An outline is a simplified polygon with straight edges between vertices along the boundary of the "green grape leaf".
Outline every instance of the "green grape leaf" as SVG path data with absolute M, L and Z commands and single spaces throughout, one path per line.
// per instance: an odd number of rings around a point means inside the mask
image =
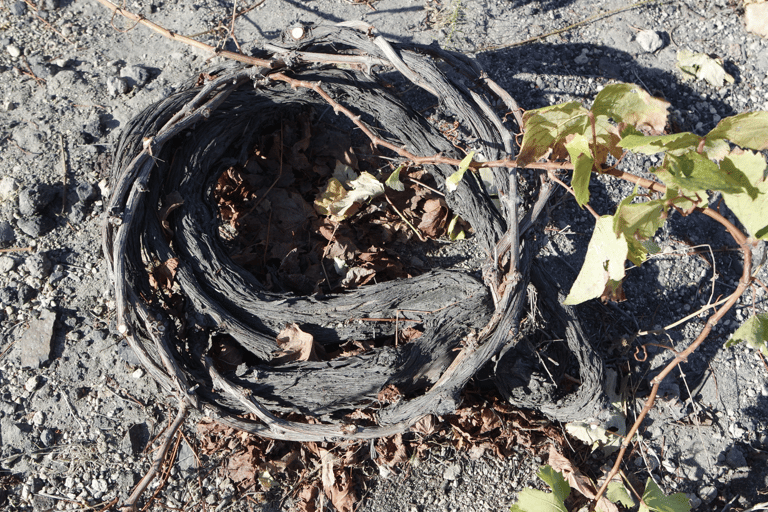
M 624 264 L 628 253 L 627 241 L 623 235 L 617 236 L 613 229 L 613 216 L 604 216 L 597 220 L 594 231 L 588 246 L 584 264 L 564 302 L 567 305 L 573 305 L 614 292 L 618 289 L 625 274 Z
M 589 124 L 588 111 L 578 102 L 571 102 L 528 111 L 524 114 L 523 123 L 525 132 L 517 160 L 521 167 L 537 161 L 552 150 L 552 158 L 563 158 L 566 153 L 563 143 L 567 136 L 573 134 L 584 134 Z
M 745 113 L 722 119 L 718 124 L 710 133 L 706 135 L 706 139 L 727 139 L 737 145 L 742 147 L 760 151 L 768 149 L 768 112 L 763 111 Z
M 560 472 L 556 471 L 549 465 L 546 465 L 541 467 L 537 475 L 544 482 L 551 488 L 555 497 L 563 503 L 569 494 L 571 489 L 564 477 Z
M 510 508 L 511 512 L 568 512 L 562 500 L 558 500 L 553 494 L 533 489 L 526 488 L 519 493 L 519 501 Z
M 650 477 L 647 482 L 640 506 L 640 512 L 689 512 L 691 508 L 689 500 L 684 493 L 677 493 L 670 496 L 666 496 Z
M 719 87 L 723 86 L 725 82 L 734 83 L 734 78 L 726 72 L 723 67 L 723 61 L 720 59 L 715 59 L 703 53 L 693 52 L 687 49 L 678 50 L 677 59 L 677 66 L 683 73 L 686 78 L 690 79 L 695 78 L 706 81 L 715 87 Z
M 622 122 L 633 126 L 642 131 L 655 135 L 663 133 L 667 120 L 668 114 L 667 110 L 670 105 L 667 101 L 653 97 L 642 88 L 634 84 L 620 83 L 607 86 L 598 93 L 591 110 L 597 116 L 608 116 L 618 123 Z
M 727 166 L 723 169 L 706 156 L 695 152 L 690 152 L 682 155 L 665 154 L 664 168 L 669 171 L 668 175 L 659 173 L 659 176 L 667 183 L 687 191 L 702 192 L 707 190 L 720 191 L 724 193 L 735 194 L 746 192 L 752 197 L 756 196 L 757 190 L 750 182 L 746 175 L 732 165 Z
M 541 467 L 537 475 L 540 479 L 550 486 L 553 492 L 549 493 L 533 489 L 527 488 L 521 491 L 518 498 L 518 502 L 511 507 L 511 512 L 567 512 L 564 502 L 567 497 L 570 493 L 570 487 L 561 473 L 554 471 L 551 466 L 547 465 Z
M 594 164 L 594 159 L 591 153 L 587 137 L 581 134 L 574 134 L 565 145 L 574 166 L 573 176 L 571 184 L 573 188 L 576 201 L 581 207 L 588 202 L 590 196 L 588 188 L 592 169 Z
M 657 153 L 670 151 L 695 149 L 701 141 L 701 137 L 689 132 L 685 132 L 670 135 L 652 136 L 645 136 L 634 134 L 627 135 L 619 141 L 619 146 L 637 153 L 652 155 Z
M 733 150 L 721 163 L 721 167 L 728 172 L 741 172 L 745 175 L 746 179 L 755 185 L 754 190 L 748 190 L 744 193 L 722 193 L 726 203 L 740 221 L 747 229 L 752 236 L 759 239 L 768 240 L 768 181 L 765 177 L 766 163 L 762 155 L 749 151 Z
M 768 356 L 768 313 L 758 313 L 750 318 L 736 330 L 731 338 L 726 342 L 725 346 L 730 347 L 745 342 L 752 348 L 760 352 L 765 356 Z
M 661 199 L 654 200 L 638 203 L 631 203 L 635 196 L 634 194 L 621 201 L 614 216 L 614 231 L 617 233 L 623 233 L 628 237 L 640 240 L 645 240 L 654 236 L 657 231 L 663 224 L 666 219 L 668 207 L 665 200 Z
M 627 508 L 633 507 L 635 503 L 625 486 L 621 481 L 611 481 L 607 488 L 606 495 L 607 499 L 614 503 L 619 503 Z
M 446 181 L 446 188 L 447 192 L 453 192 L 457 188 L 460 181 L 462 180 L 465 173 L 468 169 L 472 161 L 474 155 L 474 151 L 470 151 L 460 163 L 459 169 L 450 176 Z
M 390 175 L 385 182 L 385 185 L 394 190 L 401 192 L 405 190 L 405 186 L 403 184 L 400 180 L 400 172 L 403 168 L 403 165 L 399 165 Z
M 756 186 L 761 182 L 766 179 L 766 169 L 768 165 L 761 154 L 750 151 L 735 149 L 727 154 L 722 160 L 721 167 L 730 172 L 735 168 L 742 172 L 750 183 Z
M 711 139 L 713 138 L 705 138 L 705 143 L 703 149 L 708 158 L 716 161 L 720 161 L 731 152 L 731 147 L 729 143 L 723 139 L 719 138 Z

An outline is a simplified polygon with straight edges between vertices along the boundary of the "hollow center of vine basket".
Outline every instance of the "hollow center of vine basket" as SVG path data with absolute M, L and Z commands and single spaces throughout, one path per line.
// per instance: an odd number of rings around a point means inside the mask
M 365 141 L 356 142 L 350 134 L 330 124 L 312 120 L 313 113 L 283 120 L 275 130 L 264 134 L 250 151 L 246 163 L 226 169 L 219 177 L 214 191 L 221 217 L 220 234 L 234 261 L 252 274 L 270 291 L 302 295 L 337 292 L 364 285 L 417 275 L 427 269 L 415 244 L 450 235 L 461 236 L 464 224 L 455 220 L 429 173 L 421 169 L 402 166 L 376 151 Z

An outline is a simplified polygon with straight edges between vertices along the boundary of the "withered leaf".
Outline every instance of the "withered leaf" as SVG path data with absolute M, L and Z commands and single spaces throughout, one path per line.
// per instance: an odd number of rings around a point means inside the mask
M 436 429 L 437 421 L 434 415 L 430 414 L 417 421 L 411 428 L 412 431 L 420 433 L 424 435 L 429 435 L 435 432 Z
M 277 343 L 280 348 L 280 350 L 273 362 L 277 364 L 293 361 L 319 361 L 320 357 L 319 352 L 322 352 L 322 347 L 316 345 L 312 335 L 301 330 L 297 324 L 293 323 L 282 330 L 277 337 Z
M 162 289 L 167 291 L 171 291 L 179 262 L 179 258 L 170 258 L 153 269 L 149 276 L 149 283 L 152 288 L 157 289 Z
M 440 199 L 428 199 L 425 203 L 423 208 L 424 212 L 422 219 L 417 228 L 422 231 L 425 235 L 431 238 L 437 238 L 442 235 L 448 214 L 448 209 L 442 203 Z
M 169 238 L 173 234 L 170 228 L 168 218 L 171 212 L 184 204 L 184 200 L 179 191 L 174 191 L 167 196 L 166 196 L 163 207 L 159 209 L 158 216 L 165 233 Z
M 402 394 L 397 387 L 393 384 L 389 384 L 382 388 L 379 392 L 377 398 L 380 402 L 387 403 L 394 403 L 398 401 L 402 398 Z
M 589 499 L 593 499 L 596 495 L 596 490 L 594 485 L 591 480 L 582 473 L 579 469 L 574 467 L 570 460 L 560 454 L 553 445 L 550 445 L 548 464 L 556 471 L 560 471 L 563 475 L 571 487 Z M 596 506 L 605 512 L 618 512 L 617 506 L 605 497 L 601 497 Z

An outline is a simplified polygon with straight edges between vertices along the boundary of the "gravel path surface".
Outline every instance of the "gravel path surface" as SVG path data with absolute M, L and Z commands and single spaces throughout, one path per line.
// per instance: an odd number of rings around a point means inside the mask
M 0 286 L 0 508 L 7 510 L 82 510 L 127 495 L 149 466 L 151 455 L 143 450 L 175 415 L 112 326 L 114 305 L 101 257 L 100 236 L 109 155 L 122 128 L 130 118 L 217 59 L 116 18 L 94 0 L 37 0 L 37 4 L 6 0 L 0 6 Z M 236 34 L 245 51 L 276 37 L 293 22 L 324 23 L 364 19 L 389 39 L 431 43 L 472 54 L 492 77 L 526 109 L 574 99 L 590 101 L 602 87 L 615 81 L 634 82 L 671 101 L 676 127 L 705 134 L 723 117 L 750 110 L 768 110 L 768 40 L 746 33 L 738 4 L 724 0 L 649 3 L 538 41 L 508 46 L 628 4 L 622 1 L 380 0 L 369 4 L 340 0 L 267 0 L 236 22 Z M 765 290 L 758 288 L 732 310 L 701 349 L 664 383 L 663 396 L 643 427 L 640 448 L 627 457 L 627 470 L 650 471 L 666 492 L 686 492 L 697 510 L 721 510 L 726 504 L 743 509 L 765 500 L 768 492 L 768 366 L 745 347 L 723 348 L 723 343 L 752 309 L 767 310 Z M 586 305 L 580 309 L 602 350 L 611 351 L 633 332 L 667 325 L 736 287 L 741 270 L 740 255 L 720 226 L 700 217 L 674 217 L 656 239 L 664 255 L 630 272 L 625 286 L 628 302 L 605 307 Z M 521 449 L 515 457 L 473 459 L 444 447 L 409 465 L 401 473 L 372 478 L 359 511 L 506 511 L 519 489 L 532 484 L 536 469 L 547 457 Z M 291 499 L 260 502 L 260 496 L 237 496 L 231 481 L 217 473 L 226 452 L 199 460 L 194 415 L 187 423 L 178 461 L 151 510 L 291 510 Z M 567 199 L 553 213 L 550 242 L 543 255 L 564 288 L 571 284 L 584 257 L 593 220 Z M 125 6 L 180 34 L 196 34 L 230 22 L 232 3 L 209 0 L 189 2 L 149 0 Z M 675 63 L 679 48 L 719 56 L 736 82 L 715 87 L 702 81 L 685 82 Z M 634 391 L 638 412 L 649 381 L 671 357 L 660 349 L 630 367 L 641 383 Z M 605 215 L 630 188 L 606 179 L 594 182 L 592 203 Z M 704 320 L 698 317 L 654 341 L 683 348 L 693 340 Z M 655 157 L 626 159 L 623 168 L 640 172 L 657 162 Z M 698 244 L 710 244 L 715 260 L 685 254 Z M 764 268 L 757 275 L 768 283 Z

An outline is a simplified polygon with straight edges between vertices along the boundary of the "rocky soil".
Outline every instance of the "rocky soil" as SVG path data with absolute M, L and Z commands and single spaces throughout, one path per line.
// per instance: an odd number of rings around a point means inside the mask
M 113 327 L 114 305 L 101 257 L 100 234 L 110 153 L 124 124 L 140 110 L 171 93 L 178 84 L 218 59 L 116 18 L 94 0 L 38 0 L 37 4 L 6 0 L 0 6 L 0 300 L 0 508 L 7 510 L 97 510 L 114 498 L 125 497 L 150 464 L 151 454 L 144 450 L 175 414 Z M 651 3 L 521 46 L 508 45 L 564 27 L 594 14 L 626 6 L 623 1 L 379 0 L 369 4 L 344 0 L 266 0 L 235 23 L 237 39 L 245 52 L 279 36 L 293 22 L 324 23 L 363 19 L 390 39 L 432 43 L 472 54 L 492 77 L 526 109 L 574 99 L 590 101 L 602 87 L 615 81 L 634 82 L 671 101 L 676 128 L 704 134 L 726 115 L 768 108 L 768 41 L 745 31 L 740 5 L 724 0 L 694 0 Z M 650 472 L 666 492 L 686 492 L 697 510 L 744 509 L 768 499 L 768 366 L 747 347 L 723 348 L 731 332 L 753 311 L 766 311 L 766 290 L 756 287 L 733 309 L 702 348 L 664 382 L 663 397 L 642 428 L 642 443 L 628 456 L 628 471 Z M 634 332 L 665 326 L 734 290 L 741 272 L 740 254 L 721 226 L 702 217 L 674 217 L 656 239 L 662 255 L 628 273 L 625 303 L 607 306 L 585 305 L 580 309 L 600 348 L 608 352 Z M 372 478 L 359 511 L 507 510 L 518 490 L 533 483 L 533 474 L 547 456 L 522 450 L 515 457 L 474 459 L 447 448 L 437 449 L 395 474 Z M 187 422 L 177 461 L 151 509 L 216 510 L 291 510 L 291 498 L 236 495 L 232 482 L 217 472 L 227 453 L 199 459 L 193 417 Z M 567 290 L 584 258 L 593 219 L 566 198 L 553 210 L 549 244 L 541 255 Z M 180 34 L 198 34 L 229 23 L 232 2 L 205 1 L 150 0 L 125 6 Z M 719 56 L 736 81 L 715 87 L 702 81 L 685 81 L 675 65 L 677 51 L 684 48 Z M 657 349 L 644 361 L 630 364 L 640 386 L 629 390 L 630 410 L 641 409 L 648 382 L 672 356 Z M 630 188 L 607 179 L 596 181 L 592 191 L 595 208 L 605 215 Z M 685 348 L 702 328 L 702 314 L 665 335 L 645 339 Z M 626 159 L 624 169 L 641 173 L 656 162 L 655 157 Z M 433 252 L 435 263 L 456 255 L 463 249 L 446 244 Z M 713 251 L 714 259 L 686 253 L 699 244 Z M 631 354 L 610 363 L 623 366 Z M 765 268 L 756 275 L 768 283 Z

